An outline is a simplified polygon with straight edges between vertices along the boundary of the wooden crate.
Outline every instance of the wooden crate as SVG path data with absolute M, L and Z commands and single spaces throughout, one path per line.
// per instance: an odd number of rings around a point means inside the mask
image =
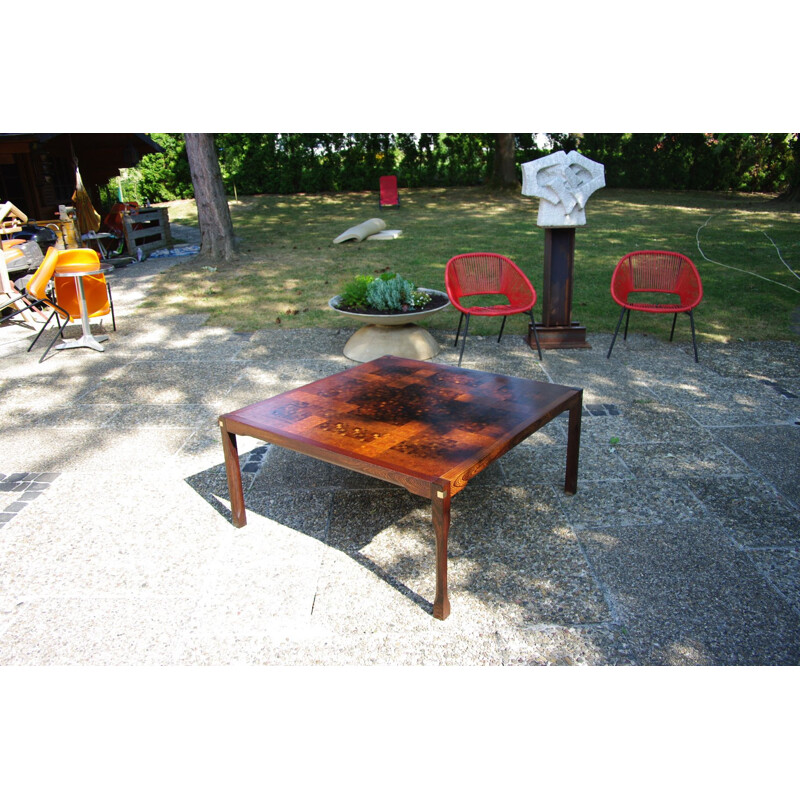
M 131 213 L 123 214 L 123 224 L 125 240 L 128 254 L 135 257 L 139 249 L 144 254 L 160 249 L 173 246 L 167 208 L 155 207 L 137 209 Z

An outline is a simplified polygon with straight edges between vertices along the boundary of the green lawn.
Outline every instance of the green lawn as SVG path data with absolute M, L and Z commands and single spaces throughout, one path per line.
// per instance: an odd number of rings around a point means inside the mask
M 327 303 L 353 275 L 391 269 L 424 287 L 444 289 L 444 265 L 452 255 L 474 251 L 495 251 L 514 259 L 541 293 L 544 232 L 535 225 L 538 201 L 515 192 L 492 194 L 481 188 L 401 190 L 401 207 L 378 209 L 377 193 L 245 197 L 230 203 L 235 232 L 241 238 L 242 258 L 237 265 L 217 265 L 216 272 L 197 265 L 180 265 L 161 277 L 148 306 L 168 306 L 184 312 L 210 312 L 209 323 L 246 331 L 275 327 L 353 327 L 358 325 L 330 310 Z M 790 312 L 800 305 L 800 280 L 785 266 L 766 234 L 774 240 L 785 263 L 800 274 L 800 232 L 797 207 L 776 204 L 767 196 L 709 193 L 640 191 L 603 189 L 591 197 L 587 209 L 587 225 L 576 230 L 573 318 L 592 332 L 612 332 L 619 313 L 609 294 L 609 278 L 618 259 L 635 249 L 672 249 L 688 255 L 696 263 L 704 283 L 704 300 L 695 314 L 700 341 L 798 339 L 789 330 Z M 348 228 L 374 216 L 384 219 L 388 228 L 403 230 L 400 239 L 335 245 L 331 241 Z M 632 315 L 630 332 L 647 332 L 668 338 L 671 315 Z M 196 210 L 192 201 L 169 203 L 172 222 L 196 225 Z M 428 326 L 455 330 L 459 315 L 450 309 L 431 316 Z M 476 319 L 469 325 L 472 334 L 497 332 L 500 321 Z M 505 330 L 522 334 L 528 327 L 522 315 L 509 319 Z M 675 339 L 690 339 L 688 319 L 678 321 Z M 533 309 L 537 319 L 542 317 L 538 306 Z

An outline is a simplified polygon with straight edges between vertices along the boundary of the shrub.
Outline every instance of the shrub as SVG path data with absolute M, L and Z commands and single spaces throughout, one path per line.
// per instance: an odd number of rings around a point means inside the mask
M 368 286 L 367 295 L 368 305 L 380 311 L 400 311 L 407 310 L 415 285 L 398 275 L 390 279 L 374 281 Z

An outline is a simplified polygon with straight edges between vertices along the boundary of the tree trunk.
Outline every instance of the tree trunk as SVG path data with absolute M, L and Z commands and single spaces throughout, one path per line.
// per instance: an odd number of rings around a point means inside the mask
M 800 134 L 794 133 L 794 137 L 790 145 L 794 161 L 789 180 L 789 185 L 776 199 L 780 202 L 796 202 L 800 201 Z
M 213 134 L 193 133 L 184 134 L 192 182 L 194 187 L 201 238 L 200 258 L 204 260 L 227 261 L 234 259 L 237 251 L 234 239 L 232 222 L 223 184 L 219 163 L 215 147 Z
M 515 188 L 521 183 L 518 175 L 515 160 L 515 133 L 495 133 L 495 147 L 492 177 L 490 181 L 491 186 L 504 189 Z

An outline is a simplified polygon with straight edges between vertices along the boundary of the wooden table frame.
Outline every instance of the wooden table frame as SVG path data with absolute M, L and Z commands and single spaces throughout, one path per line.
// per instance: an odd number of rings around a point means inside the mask
M 576 493 L 583 391 L 575 388 L 425 362 L 387 356 L 360 365 L 219 417 L 230 499 L 233 526 L 242 527 L 247 523 L 236 436 L 247 435 L 403 487 L 412 493 L 430 499 L 436 547 L 436 591 L 433 616 L 443 620 L 451 613 L 447 585 L 447 555 L 451 500 L 476 474 L 554 418 L 567 411 L 569 415 L 564 493 Z

